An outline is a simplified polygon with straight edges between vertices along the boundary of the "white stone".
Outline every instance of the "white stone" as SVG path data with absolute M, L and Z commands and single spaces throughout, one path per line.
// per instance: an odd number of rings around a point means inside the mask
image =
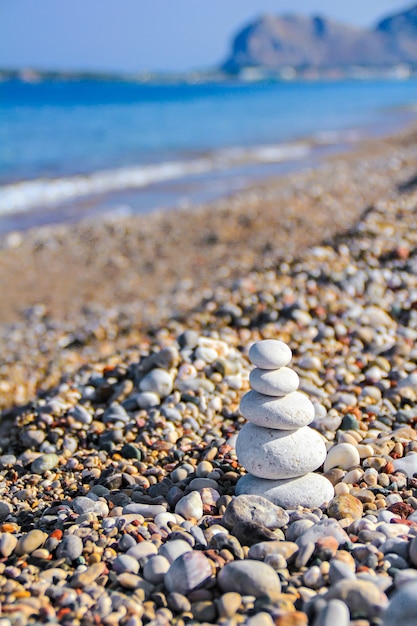
M 203 504 L 200 495 L 198 491 L 192 491 L 180 499 L 177 503 L 175 507 L 175 513 L 180 515 L 188 520 L 195 519 L 199 520 L 203 515 Z
M 412 452 L 405 456 L 405 457 L 393 460 L 393 464 L 396 470 L 400 470 L 406 473 L 409 478 L 413 478 L 413 476 L 417 471 L 417 452 Z
M 277 340 L 262 340 L 253 344 L 250 349 L 248 355 L 251 362 L 257 367 L 264 369 L 276 369 L 287 365 L 291 361 L 292 355 L 291 349 L 284 342 Z
M 239 480 L 236 486 L 236 495 L 249 494 L 262 496 L 279 506 L 289 509 L 293 509 L 300 505 L 306 507 L 317 507 L 331 500 L 334 495 L 333 485 L 322 475 L 313 473 L 310 473 L 294 479 L 280 480 L 266 480 L 248 474 Z
M 173 382 L 169 373 L 165 370 L 161 368 L 155 368 L 143 377 L 139 384 L 139 389 L 144 392 L 151 392 L 156 394 L 161 397 L 165 397 L 171 393 L 173 386 Z
M 243 396 L 240 405 L 240 411 L 245 418 L 254 424 L 268 428 L 291 430 L 305 426 L 313 421 L 315 414 L 315 409 L 313 404 L 305 394 L 297 391 L 277 399 L 270 396 L 266 396 L 255 391 L 250 391 Z
M 280 369 L 270 370 L 257 368 L 253 369 L 250 373 L 249 379 L 251 387 L 253 390 L 265 395 L 279 397 L 289 394 L 297 390 L 300 382 L 297 373 L 292 369 L 285 367 L 278 368 Z
M 360 456 L 357 448 L 353 445 L 349 443 L 342 443 L 334 446 L 330 449 L 324 464 L 324 471 L 326 472 L 336 467 L 339 467 L 343 469 L 348 470 L 355 466 L 360 464 Z
M 268 479 L 284 479 L 299 476 L 316 469 L 323 464 L 326 457 L 326 448 L 323 438 L 313 429 L 306 427 L 290 431 L 284 431 L 260 427 L 248 422 L 239 433 L 236 444 L 236 451 L 239 461 L 247 471 L 256 476 Z

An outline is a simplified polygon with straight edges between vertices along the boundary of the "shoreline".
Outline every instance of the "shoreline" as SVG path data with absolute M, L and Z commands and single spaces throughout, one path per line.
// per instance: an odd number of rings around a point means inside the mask
M 417 172 L 417 129 L 415 125 L 391 137 L 366 141 L 357 151 L 333 156 L 319 168 L 276 179 L 212 204 L 166 212 L 160 211 L 147 216 L 120 217 L 98 224 L 92 219 L 73 225 L 48 226 L 21 233 L 14 233 L 0 239 L 0 284 L 7 297 L 0 300 L 0 342 L 4 363 L 0 371 L 1 398 L 0 408 L 29 401 L 39 389 L 46 389 L 58 383 L 63 371 L 72 372 L 91 360 L 140 342 L 164 321 L 189 315 L 220 290 L 230 290 L 257 271 L 278 272 L 302 258 L 314 246 L 335 240 L 354 229 L 361 217 L 379 202 L 401 197 Z
M 68 320 L 87 304 L 109 307 L 115 302 L 127 305 L 141 298 L 152 306 L 150 311 L 143 310 L 142 321 L 148 324 L 154 315 L 157 300 L 165 295 L 173 301 L 164 315 L 185 310 L 175 292 L 182 291 L 181 282 L 190 282 L 199 290 L 226 278 L 232 279 L 243 275 L 260 262 L 272 266 L 280 260 L 297 256 L 306 248 L 350 228 L 367 207 L 385 194 L 396 194 L 396 186 L 412 176 L 415 158 L 416 128 L 414 124 L 393 135 L 364 141 L 341 154 L 332 154 L 316 167 L 261 181 L 249 188 L 206 204 L 125 216 L 105 216 L 101 224 L 94 217 L 76 222 L 36 227 L 26 231 L 8 233 L 0 238 L 0 282 L 9 295 L 7 301 L 0 302 L 0 323 L 17 321 L 24 309 L 41 303 L 52 318 Z M 367 181 L 372 174 L 372 187 Z

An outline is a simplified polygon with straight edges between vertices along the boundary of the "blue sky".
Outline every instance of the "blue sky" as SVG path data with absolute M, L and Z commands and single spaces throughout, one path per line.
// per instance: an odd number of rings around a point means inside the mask
M 320 14 L 358 26 L 370 26 L 381 17 L 408 7 L 412 3 L 399 0 L 0 0 L 0 66 L 16 68 L 31 66 L 41 69 L 84 69 L 134 72 L 139 71 L 179 71 L 211 67 L 223 61 L 228 51 L 232 35 L 243 25 L 262 13 L 287 13 Z

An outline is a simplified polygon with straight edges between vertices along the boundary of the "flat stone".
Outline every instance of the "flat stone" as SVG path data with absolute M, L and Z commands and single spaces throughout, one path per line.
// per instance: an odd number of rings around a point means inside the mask
M 292 430 L 306 426 L 312 422 L 315 416 L 315 412 L 314 405 L 304 393 L 296 391 L 287 395 L 278 398 L 274 398 L 254 391 L 249 391 L 243 397 L 240 404 L 240 410 L 242 414 L 247 420 L 256 425 L 268 428 L 273 428 L 287 430 Z
M 180 555 L 171 565 L 164 579 L 166 588 L 170 592 L 177 592 L 186 595 L 206 583 L 212 577 L 212 568 L 208 559 L 202 552 L 192 551 Z
M 292 352 L 288 345 L 281 341 L 277 340 L 261 340 L 252 345 L 249 350 L 248 356 L 252 364 L 261 369 L 276 369 L 288 365 L 292 357 Z
M 82 588 L 90 585 L 96 581 L 104 572 L 106 569 L 106 564 L 101 561 L 100 562 L 94 563 L 90 566 L 85 571 L 75 574 L 71 580 L 70 586 L 74 588 Z
M 409 478 L 413 478 L 414 474 L 417 474 L 417 452 L 412 452 L 404 457 L 397 459 L 393 460 L 393 464 L 396 470 L 400 470 L 406 473 Z
M 335 467 L 339 467 L 343 469 L 348 470 L 355 466 L 360 464 L 360 457 L 359 452 L 355 446 L 349 443 L 340 443 L 342 444 L 337 444 L 330 449 L 324 464 L 324 471 L 326 472 Z
M 263 560 L 268 556 L 272 554 L 283 556 L 286 561 L 297 552 L 298 548 L 297 544 L 291 541 L 263 541 L 255 544 L 250 547 L 248 554 L 249 559 Z
M 345 579 L 333 585 L 322 597 L 326 600 L 337 599 L 343 601 L 349 609 L 352 618 L 359 617 L 364 617 L 370 619 L 382 616 L 384 609 L 387 605 L 387 599 L 384 593 L 372 582 L 358 579 L 354 580 Z M 396 623 L 391 621 L 390 626 Z
M 283 431 L 257 426 L 251 423 L 246 423 L 238 435 L 236 446 L 236 451 L 239 461 L 251 475 L 272 480 L 285 479 L 303 475 L 316 469 L 323 464 L 326 457 L 326 448 L 323 438 L 315 431 L 307 426 L 294 431 Z
M 141 515 L 146 518 L 154 518 L 158 515 L 166 512 L 166 508 L 161 505 L 156 505 L 140 503 L 131 503 L 123 507 L 123 514 L 130 513 L 137 514 Z
M 261 496 L 251 495 L 240 495 L 233 499 L 228 505 L 222 519 L 222 523 L 228 528 L 233 528 L 239 522 L 251 522 L 261 524 L 269 529 L 273 530 L 281 527 L 288 523 L 289 519 L 288 513 L 280 507 L 272 504 L 269 500 Z
M 404 584 L 392 597 L 388 607 L 384 615 L 382 626 L 391 626 L 395 625 L 408 626 L 415 626 L 417 623 L 417 579 Z
M 267 596 L 273 601 L 277 601 L 281 590 L 281 585 L 279 577 L 272 567 L 260 561 L 248 560 L 241 560 L 228 563 L 223 567 L 218 576 L 218 584 L 223 592 L 236 592 L 242 595 L 252 595 L 257 598 Z
M 326 478 L 319 474 L 309 473 L 304 476 L 292 479 L 280 480 L 267 480 L 248 474 L 239 480 L 236 486 L 236 495 L 246 494 L 257 495 L 261 495 L 277 505 L 285 508 L 292 509 L 298 506 L 313 507 L 321 506 L 323 503 L 328 502 L 333 498 L 334 494 L 333 486 Z
M 298 375 L 294 370 L 283 366 L 282 368 L 271 370 L 255 368 L 250 372 L 249 379 L 251 387 L 253 390 L 265 395 L 278 397 L 289 394 L 297 390 L 300 383 Z

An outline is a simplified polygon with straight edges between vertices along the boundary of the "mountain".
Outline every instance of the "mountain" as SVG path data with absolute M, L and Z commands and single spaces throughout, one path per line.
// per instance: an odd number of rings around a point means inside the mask
M 417 64 L 417 4 L 408 10 L 387 17 L 378 23 L 374 29 L 367 30 L 338 23 L 321 16 L 310 17 L 295 15 L 278 16 L 268 15 L 262 16 L 238 32 L 232 43 L 232 51 L 221 69 L 228 72 L 237 72 L 244 68 L 254 67 L 272 70 L 290 66 L 299 69 L 311 68 L 324 69 L 363 66 L 375 68 L 388 67 L 402 63 Z

